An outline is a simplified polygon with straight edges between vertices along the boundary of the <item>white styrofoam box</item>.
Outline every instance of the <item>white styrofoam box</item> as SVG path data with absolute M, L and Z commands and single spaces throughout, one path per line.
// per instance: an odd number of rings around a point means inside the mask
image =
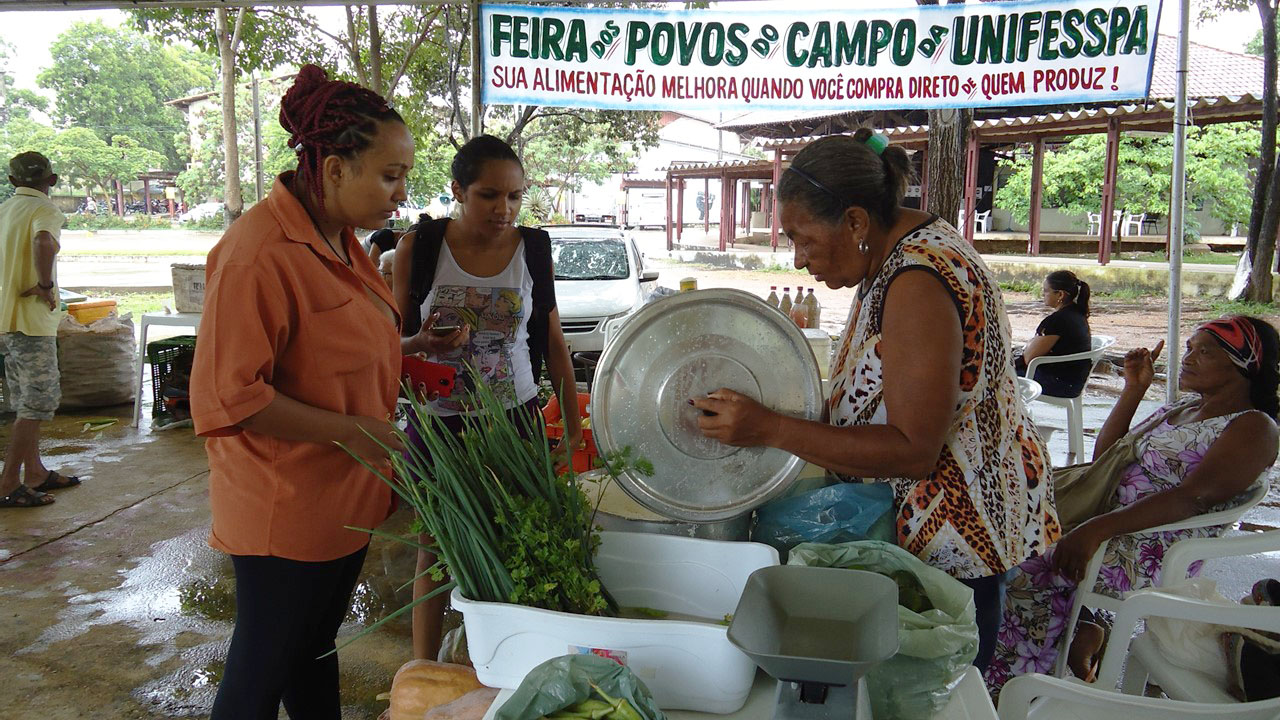
M 802 330 L 817 361 L 821 378 L 828 378 L 831 356 L 832 340 L 825 330 L 818 328 L 806 328 Z
M 453 590 L 451 605 L 463 614 L 470 657 L 482 684 L 497 688 L 516 688 L 530 670 L 547 660 L 570 653 L 595 651 L 621 660 L 649 686 L 658 707 L 724 714 L 738 711 L 746 701 L 756 672 L 754 663 L 728 641 L 726 625 L 692 621 L 610 618 L 576 615 L 502 603 L 472 602 Z M 603 584 L 623 607 L 642 607 L 718 620 L 733 612 L 750 573 L 780 563 L 774 548 L 756 543 L 716 541 L 656 534 L 602 532 L 596 562 Z

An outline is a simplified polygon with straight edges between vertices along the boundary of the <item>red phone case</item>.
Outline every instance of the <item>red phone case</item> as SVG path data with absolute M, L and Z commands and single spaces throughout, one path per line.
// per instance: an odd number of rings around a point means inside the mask
M 412 388 L 416 390 L 422 387 L 428 392 L 434 392 L 443 397 L 450 397 L 455 386 L 456 371 L 453 367 L 427 361 L 413 355 L 403 355 L 402 360 L 402 377 L 407 377 Z

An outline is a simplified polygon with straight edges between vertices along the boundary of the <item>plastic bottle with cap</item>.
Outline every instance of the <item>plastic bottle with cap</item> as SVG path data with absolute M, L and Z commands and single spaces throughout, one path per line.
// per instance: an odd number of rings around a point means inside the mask
M 809 288 L 805 298 L 805 303 L 808 313 L 808 327 L 813 328 L 820 327 L 821 317 L 821 306 L 814 293 L 813 288 Z
M 784 287 L 784 293 L 780 302 L 779 309 L 785 314 L 789 316 L 793 304 L 789 287 Z
M 781 304 L 777 292 L 777 286 L 771 286 L 769 295 L 766 299 L 766 303 L 776 308 Z
M 804 302 L 804 287 L 798 286 L 795 300 L 789 313 L 790 318 L 801 328 L 806 328 L 808 319 L 808 309 Z

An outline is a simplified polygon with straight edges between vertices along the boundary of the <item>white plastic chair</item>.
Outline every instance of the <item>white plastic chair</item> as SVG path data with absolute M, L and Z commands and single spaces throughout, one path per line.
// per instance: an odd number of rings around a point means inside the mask
M 1083 413 L 1082 404 L 1083 388 L 1081 394 L 1071 398 L 1062 398 L 1041 394 L 1037 399 L 1041 402 L 1067 409 L 1069 448 L 1068 464 L 1084 461 Z M 1025 375 L 1029 378 L 1034 378 L 1036 369 L 1043 365 L 1084 360 L 1088 360 L 1092 369 L 1108 348 L 1115 344 L 1115 338 L 1103 335 L 1093 335 L 1091 339 L 1091 350 L 1067 355 L 1051 356 L 1046 355 L 1035 358 L 1028 363 Z
M 985 211 L 975 213 L 975 229 L 977 232 L 986 233 L 990 232 L 992 222 L 991 215 L 991 211 Z
M 1223 605 L 1177 595 L 1155 592 L 1144 592 L 1125 598 L 1117 611 L 1110 642 L 1104 654 L 1097 680 L 1098 687 L 1114 688 L 1124 666 L 1123 691 L 1127 694 L 1142 694 L 1149 680 L 1155 682 L 1171 699 L 1199 702 L 1236 703 L 1235 699 L 1204 673 L 1167 662 L 1148 632 L 1132 637 L 1140 619 L 1155 616 L 1280 632 L 1280 607 Z M 1189 567 L 1196 561 L 1280 551 L 1280 530 L 1232 537 L 1190 538 L 1175 542 L 1165 554 L 1162 568 L 1161 587 L 1173 586 L 1186 579 Z
M 1065 630 L 1062 636 L 1054 674 L 1062 678 L 1066 675 L 1069 650 L 1082 607 L 1098 608 L 1118 612 L 1122 603 L 1116 598 L 1094 591 L 1108 543 L 1103 543 L 1092 558 L 1078 587 Z M 1185 520 L 1139 531 L 1135 534 L 1149 535 L 1155 533 L 1234 524 L 1249 510 L 1259 503 L 1267 494 L 1269 483 L 1264 481 L 1257 483 L 1246 492 L 1239 503 L 1225 510 L 1195 516 Z M 1178 560 L 1178 564 L 1162 565 L 1162 577 L 1167 573 L 1180 579 L 1185 578 L 1190 561 Z M 1113 631 L 1112 638 L 1113 643 L 1117 633 Z
M 1042 386 L 1037 382 L 1031 379 L 1024 377 L 1017 377 L 1019 393 L 1023 401 L 1024 405 L 1028 405 L 1035 400 L 1040 397 L 1043 391 Z
M 1073 679 L 1062 679 L 1034 673 L 1013 678 L 1006 683 L 1001 691 L 998 716 L 1002 720 L 1099 720 L 1117 718 L 1128 720 L 1275 720 L 1280 716 L 1280 699 L 1233 705 L 1188 702 L 1132 696 L 1087 685 Z
M 1088 213 L 1087 211 L 1088 226 L 1086 235 L 1100 235 L 1101 231 L 1101 213 Z
M 1146 217 L 1145 213 L 1137 215 L 1126 213 L 1123 220 L 1122 235 L 1130 236 L 1132 235 L 1141 236 L 1143 225 Z

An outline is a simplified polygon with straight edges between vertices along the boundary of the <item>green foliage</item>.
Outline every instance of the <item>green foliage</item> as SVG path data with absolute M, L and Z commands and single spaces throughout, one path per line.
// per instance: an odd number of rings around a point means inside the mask
M 1263 34 L 1260 28 L 1251 39 L 1246 44 L 1244 48 L 1244 53 L 1257 56 L 1262 56 L 1264 51 L 1263 40 Z
M 318 35 L 296 21 L 306 12 L 300 8 L 280 8 L 276 9 L 250 9 L 245 12 L 235 64 L 238 73 L 266 70 L 282 65 L 303 63 L 321 59 L 323 39 Z M 182 40 L 190 43 L 213 58 L 211 69 L 217 69 L 218 37 L 215 9 L 182 9 L 128 10 L 135 28 L 144 33 L 168 40 Z M 212 72 L 209 78 L 195 89 L 208 89 L 216 79 Z M 231 9 L 230 22 L 233 26 L 239 10 Z
M 999 286 L 1003 291 L 1033 294 L 1038 294 L 1041 289 L 1041 284 L 1033 281 L 1011 280 L 999 282 Z
M 519 603 L 564 612 L 597 614 L 616 613 L 616 607 L 602 587 L 594 567 L 594 552 L 600 540 L 592 522 L 592 509 L 572 473 L 559 474 L 547 442 L 521 440 L 522 429 L 536 438 L 542 431 L 540 418 L 513 419 L 490 388 L 481 383 L 468 396 L 468 404 L 477 414 L 463 416 L 463 431 L 457 435 L 447 429 L 439 417 L 410 393 L 410 421 L 427 447 L 417 450 L 400 431 L 409 453 L 390 453 L 395 472 L 389 476 L 360 457 L 361 463 L 384 479 L 416 515 L 415 529 L 429 533 L 437 543 L 432 549 L 442 561 L 427 572 L 439 580 L 447 573 L 465 597 L 478 601 Z M 613 467 L 641 467 L 652 473 L 652 467 L 631 457 L 629 449 L 619 455 Z
M 1269 317 L 1280 313 L 1280 308 L 1274 304 L 1239 300 L 1217 300 L 1210 303 L 1210 309 L 1220 315 L 1248 315 L 1258 317 Z
M 112 181 L 130 182 L 140 173 L 163 164 L 164 158 L 159 152 L 143 147 L 131 137 L 124 135 L 111 136 L 110 143 L 104 141 L 92 130 L 82 127 L 72 127 L 58 133 L 48 145 L 47 154 L 59 175 L 70 183 L 82 185 L 90 189 L 101 189 L 105 199 Z
M 208 104 L 194 111 L 192 137 L 183 132 L 182 141 L 188 162 L 188 167 L 178 175 L 176 182 L 189 205 L 210 201 L 225 201 L 225 156 L 223 149 L 221 98 L 216 95 L 208 99 Z M 260 82 L 259 95 L 262 119 L 264 194 L 268 192 L 276 174 L 296 168 L 296 155 L 287 145 L 288 135 L 278 123 L 279 103 L 286 86 Z M 236 102 L 237 134 L 240 162 L 241 198 L 246 205 L 256 200 L 252 95 L 249 87 L 238 87 Z M 191 142 L 197 138 L 199 144 L 191 148 Z
M 1215 252 L 1200 252 L 1184 251 L 1183 258 L 1185 263 L 1224 265 L 1236 265 L 1239 260 L 1239 253 Z M 1168 259 L 1165 251 L 1131 253 L 1123 252 L 1123 259 L 1150 262 L 1167 263 Z
M 134 230 L 153 229 L 168 229 L 173 226 L 168 215 L 156 215 L 136 214 L 120 217 L 110 213 L 98 215 L 88 215 L 81 213 L 73 213 L 66 216 L 65 230 L 74 230 L 130 229 Z
M 183 229 L 214 231 L 222 231 L 226 229 L 226 223 L 224 213 L 217 213 L 217 214 L 199 219 L 181 223 Z
M 15 155 L 30 150 L 40 151 L 48 155 L 50 146 L 56 134 L 53 129 L 24 116 L 17 116 L 0 125 L 0 161 L 6 163 Z M 9 182 L 7 172 L 0 172 L 0 200 L 6 199 L 13 194 L 14 188 Z M 55 171 L 62 171 L 55 163 Z
M 173 133 L 183 127 L 181 112 L 163 103 L 207 87 L 213 80 L 216 63 L 210 58 L 177 45 L 160 43 L 127 27 L 112 28 L 99 21 L 76 23 L 51 43 L 50 52 L 53 62 L 37 76 L 40 86 L 54 91 L 56 95 L 53 117 L 57 123 L 90 129 L 104 142 L 120 134 L 135 138 L 141 146 L 163 154 L 165 160 L 156 166 L 175 167 L 179 160 L 173 144 Z
M 1231 123 L 1192 128 L 1187 137 L 1188 205 L 1206 207 L 1211 215 L 1226 225 L 1248 219 L 1254 173 L 1249 163 L 1256 154 L 1259 130 L 1256 123 Z M 1103 133 L 1079 136 L 1045 153 L 1043 205 L 1081 216 L 1099 212 L 1107 138 Z M 1132 213 L 1168 213 L 1172 159 L 1171 135 L 1152 137 L 1122 136 L 1119 154 L 1116 207 Z M 1031 154 L 1021 152 L 1012 163 L 1013 173 L 996 191 L 995 204 L 1010 211 L 1019 222 L 1027 223 L 1030 209 Z M 1198 224 L 1188 231 L 1198 237 Z

